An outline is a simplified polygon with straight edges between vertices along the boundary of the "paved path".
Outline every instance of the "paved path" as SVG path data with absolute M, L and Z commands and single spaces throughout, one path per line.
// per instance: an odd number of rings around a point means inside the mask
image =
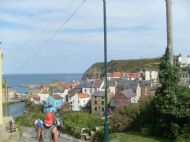
M 23 135 L 19 141 L 20 142 L 37 142 L 35 136 L 36 135 L 35 132 L 34 128 L 24 127 L 23 128 Z M 81 140 L 76 139 L 73 137 L 65 134 L 61 134 L 61 135 L 58 140 L 58 142 L 86 142 Z

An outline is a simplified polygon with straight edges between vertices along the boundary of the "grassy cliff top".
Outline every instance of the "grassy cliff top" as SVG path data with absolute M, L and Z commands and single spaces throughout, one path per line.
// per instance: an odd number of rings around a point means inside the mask
M 144 59 L 137 59 L 121 60 L 112 60 L 109 62 L 108 63 L 108 72 L 120 71 L 125 72 L 130 72 L 128 71 L 134 72 L 142 70 L 146 68 L 158 68 L 158 66 L 160 62 L 160 58 L 148 58 Z M 84 76 L 89 76 L 87 77 L 95 76 L 92 74 L 96 74 L 102 72 L 104 64 L 102 63 L 104 62 L 98 62 L 94 64 L 89 68 L 87 70 L 84 74 Z

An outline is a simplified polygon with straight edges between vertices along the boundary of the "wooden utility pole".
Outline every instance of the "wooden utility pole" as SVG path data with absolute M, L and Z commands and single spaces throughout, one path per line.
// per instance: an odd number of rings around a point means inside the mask
M 167 29 L 167 47 L 169 50 L 169 59 L 171 64 L 173 65 L 173 33 L 172 18 L 172 0 L 165 0 L 166 2 L 166 13 Z

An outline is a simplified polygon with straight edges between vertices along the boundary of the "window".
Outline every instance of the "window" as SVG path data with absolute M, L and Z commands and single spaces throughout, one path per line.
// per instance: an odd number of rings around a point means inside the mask
M 79 103 L 80 103 L 79 99 L 78 102 Z
M 95 98 L 96 100 L 96 95 Z
M 104 101 L 102 101 L 102 105 L 104 105 Z
M 97 104 L 97 101 L 95 101 L 95 104 Z
M 98 109 L 99 112 L 101 110 L 99 106 Z
M 85 88 L 85 92 L 86 94 L 86 90 Z
M 102 106 L 102 112 L 104 112 L 104 108 Z
M 102 99 L 104 99 L 104 96 L 102 96 Z
M 95 107 L 95 111 L 97 111 L 97 107 Z

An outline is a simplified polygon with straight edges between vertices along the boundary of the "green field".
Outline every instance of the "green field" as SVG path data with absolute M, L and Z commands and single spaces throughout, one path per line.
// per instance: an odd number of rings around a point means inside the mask
M 172 142 L 168 140 L 166 139 L 156 137 L 144 136 L 143 136 L 137 133 L 131 132 L 127 132 L 125 133 L 112 133 L 110 136 L 110 142 Z

